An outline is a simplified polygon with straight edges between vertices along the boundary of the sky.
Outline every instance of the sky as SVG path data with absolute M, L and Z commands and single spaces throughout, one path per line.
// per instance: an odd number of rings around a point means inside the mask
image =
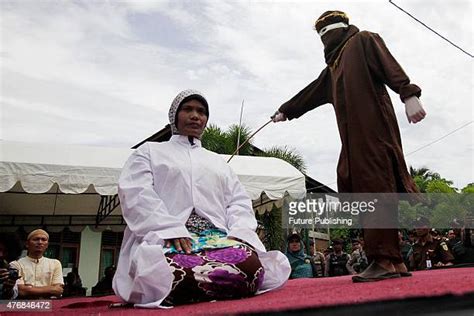
M 208 100 L 210 108 L 209 122 L 224 128 L 239 122 L 241 104 L 244 100 L 243 123 L 255 131 L 264 124 L 278 107 L 316 78 L 324 67 L 323 45 L 313 28 L 315 19 L 326 10 L 345 10 L 353 24 L 361 29 L 378 33 L 414 83 L 423 88 L 421 99 L 428 115 L 419 124 L 409 124 L 404 113 L 404 106 L 396 94 L 390 92 L 399 123 L 407 165 L 417 168 L 426 167 L 453 181 L 456 187 L 461 188 L 474 181 L 473 136 L 473 59 L 431 32 L 385 0 L 359 1 L 355 0 L 297 1 L 191 1 L 139 0 L 95 1 L 0 0 L 0 139 L 7 141 L 87 145 L 115 147 L 130 147 L 163 128 L 168 122 L 168 109 L 174 97 L 182 90 L 190 88 L 200 90 Z M 308 168 L 308 175 L 336 190 L 336 169 L 341 145 L 333 107 L 328 103 L 295 120 L 269 125 L 255 136 L 253 144 L 262 149 L 278 146 L 287 146 L 303 155 Z M 397 4 L 473 55 L 473 5 L 471 0 L 394 0 Z M 466 126 L 441 140 L 424 147 L 464 125 Z

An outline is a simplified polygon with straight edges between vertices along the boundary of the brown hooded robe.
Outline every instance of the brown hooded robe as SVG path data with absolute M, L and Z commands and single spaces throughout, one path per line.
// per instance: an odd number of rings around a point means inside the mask
M 332 103 L 335 110 L 342 146 L 337 169 L 338 191 L 342 193 L 378 193 L 397 192 L 408 193 L 417 192 L 416 187 L 408 172 L 404 159 L 399 129 L 393 107 L 385 85 L 400 95 L 401 101 L 413 95 L 420 96 L 422 89 L 411 83 L 408 77 L 386 47 L 381 37 L 377 34 L 365 31 L 360 31 L 353 25 L 348 27 L 332 30 L 325 34 L 322 39 L 325 44 L 326 60 L 328 64 L 317 79 L 280 107 L 279 111 L 283 113 L 291 120 L 325 103 Z M 398 263 L 402 261 L 399 249 L 397 229 L 365 229 L 364 234 L 366 254 L 373 259 L 386 258 Z M 328 58 L 328 44 L 339 44 Z

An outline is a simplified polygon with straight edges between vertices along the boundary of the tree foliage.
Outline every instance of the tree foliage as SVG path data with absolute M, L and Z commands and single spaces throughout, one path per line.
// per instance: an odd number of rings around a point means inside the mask
M 201 139 L 203 147 L 209 150 L 217 153 L 230 155 L 234 153 L 238 146 L 238 144 L 242 144 L 246 142 L 252 134 L 252 130 L 245 125 L 239 126 L 235 124 L 230 126 L 227 130 L 223 130 L 216 125 L 212 124 L 205 129 Z M 291 149 L 286 146 L 274 146 L 268 149 L 264 149 L 262 152 L 254 153 L 252 140 L 249 140 L 239 151 L 238 155 L 254 155 L 278 158 L 284 160 L 292 165 L 303 173 L 305 173 L 307 169 L 303 156 L 295 150 Z M 240 140 L 238 143 L 239 135 L 240 131 Z
M 279 146 L 274 146 L 270 148 L 263 151 L 263 153 L 259 153 L 260 156 L 273 157 L 281 159 L 289 163 L 297 169 L 303 173 L 306 173 L 307 168 L 303 156 L 293 149 L 290 149 L 286 146 L 277 147 Z
M 463 193 L 474 193 L 474 183 L 470 183 L 460 191 Z
M 228 130 L 224 131 L 216 125 L 211 124 L 205 129 L 201 139 L 203 147 L 209 150 L 220 154 L 224 154 L 231 155 L 237 148 L 237 140 L 239 137 L 239 129 L 240 131 L 240 144 L 244 143 L 248 139 L 251 134 L 251 130 L 244 125 L 240 127 L 237 125 L 231 125 Z M 252 155 L 252 150 L 251 141 L 250 141 L 240 149 L 239 152 L 240 155 Z
M 452 187 L 453 182 L 441 177 L 439 173 L 433 172 L 426 167 L 416 168 L 410 167 L 410 174 L 421 193 L 448 193 L 455 192 L 456 188 Z
M 283 238 L 282 219 L 282 208 L 277 208 L 274 204 L 272 210 L 263 214 L 256 214 L 257 220 L 263 224 L 265 233 L 264 244 L 267 250 L 280 250 L 284 251 L 285 243 Z
M 442 228 L 448 228 L 453 221 L 463 221 L 468 218 L 473 216 L 474 208 L 474 184 L 470 183 L 465 187 L 459 190 L 453 186 L 453 182 L 440 176 L 440 174 L 432 171 L 425 167 L 418 169 L 410 167 L 410 172 L 421 192 L 426 193 L 424 202 L 414 205 L 404 202 L 400 202 L 401 225 L 404 227 L 410 227 L 416 218 L 422 216 L 428 219 L 433 227 Z

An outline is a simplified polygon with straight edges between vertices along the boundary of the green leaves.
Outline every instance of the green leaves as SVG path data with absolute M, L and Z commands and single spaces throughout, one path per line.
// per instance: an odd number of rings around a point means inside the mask
M 232 125 L 225 131 L 216 125 L 210 124 L 205 130 L 201 139 L 203 147 L 209 150 L 217 153 L 230 155 L 234 153 L 238 146 L 238 144 L 242 144 L 248 140 L 252 133 L 252 130 L 243 124 L 240 128 L 236 123 Z M 274 146 L 268 149 L 260 150 L 252 145 L 252 139 L 239 149 L 239 155 L 252 155 L 278 158 L 284 160 L 292 165 L 303 173 L 305 173 L 307 169 L 306 164 L 302 155 L 293 149 L 291 149 L 287 146 Z M 238 142 L 239 136 L 240 131 L 240 142 Z
M 263 242 L 267 250 L 281 250 L 285 252 L 286 244 L 283 238 L 283 231 L 281 223 L 282 221 L 282 208 L 277 208 L 274 204 L 270 212 L 266 212 L 262 214 L 256 214 L 256 219 L 263 224 L 264 228 L 265 236 Z
M 257 155 L 261 156 L 272 157 L 278 158 L 284 160 L 292 165 L 297 169 L 303 173 L 305 173 L 307 169 L 306 164 L 303 158 L 303 156 L 296 151 L 285 146 L 277 147 L 279 146 L 274 146 L 269 149 L 267 149 Z
M 441 177 L 439 173 L 433 172 L 428 169 L 429 168 L 424 167 L 417 169 L 410 166 L 410 174 L 421 193 L 452 193 L 458 190 L 452 186 L 454 182 Z
M 235 124 L 230 126 L 228 130 L 224 131 L 216 125 L 210 124 L 205 130 L 203 134 L 201 139 L 203 147 L 211 151 L 215 152 L 219 154 L 224 154 L 231 155 L 237 148 L 237 141 L 239 137 L 239 131 L 240 129 L 240 144 L 244 143 L 248 139 L 251 134 L 251 130 L 243 124 L 240 128 Z M 239 150 L 239 155 L 252 155 L 253 151 L 251 140 Z

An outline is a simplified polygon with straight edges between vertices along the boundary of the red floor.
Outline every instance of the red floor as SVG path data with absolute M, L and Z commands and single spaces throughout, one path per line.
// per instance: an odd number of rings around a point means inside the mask
M 128 308 L 108 308 L 109 303 L 120 301 L 114 296 L 90 298 L 74 298 L 58 300 L 53 302 L 53 314 L 60 314 L 95 315 L 108 313 L 132 315 L 152 314 L 161 315 L 199 315 L 241 313 L 254 313 L 334 306 L 348 305 L 390 300 L 401 300 L 407 298 L 432 297 L 447 295 L 461 295 L 474 292 L 474 268 L 449 269 L 415 272 L 412 277 L 387 280 L 373 283 L 352 283 L 350 276 L 330 278 L 290 280 L 283 288 L 261 295 L 246 299 L 203 303 L 176 307 L 172 309 L 157 309 L 153 310 Z M 15 312 L 15 316 L 20 314 Z

